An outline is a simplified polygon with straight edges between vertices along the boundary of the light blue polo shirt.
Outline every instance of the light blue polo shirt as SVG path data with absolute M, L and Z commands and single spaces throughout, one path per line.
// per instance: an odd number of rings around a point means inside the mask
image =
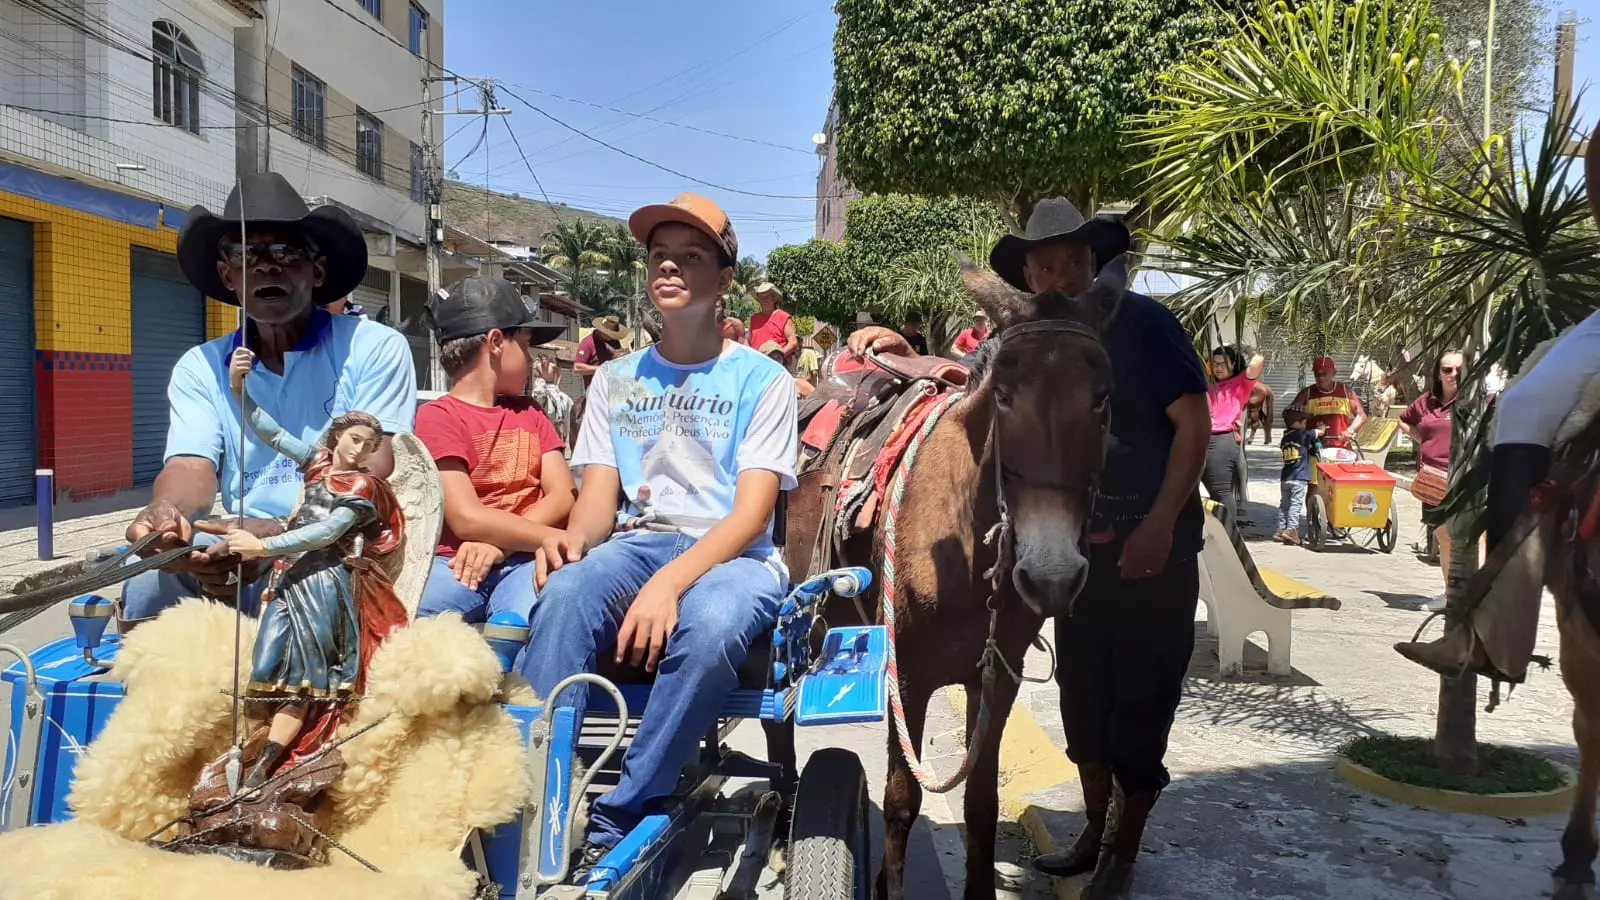
M 409 343 L 399 331 L 361 317 L 332 315 L 318 308 L 300 342 L 286 354 L 281 377 L 259 364 L 247 379 L 251 397 L 289 433 L 309 443 L 318 441 L 333 418 L 358 409 L 375 415 L 388 433 L 412 432 L 416 400 L 415 371 Z M 187 350 L 174 368 L 168 387 L 170 422 L 165 457 L 192 456 L 208 459 L 217 467 L 224 510 L 231 515 L 238 511 L 240 416 L 238 404 L 227 388 L 227 361 L 239 343 L 238 331 Z M 301 488 L 301 476 L 294 464 L 249 434 L 245 446 L 245 517 L 279 517 L 291 512 Z

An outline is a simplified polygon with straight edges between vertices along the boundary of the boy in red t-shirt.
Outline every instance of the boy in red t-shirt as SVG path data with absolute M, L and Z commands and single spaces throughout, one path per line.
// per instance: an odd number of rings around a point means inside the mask
M 473 623 L 507 610 L 529 618 L 536 600 L 533 553 L 548 536 L 561 533 L 574 502 L 574 482 L 563 455 L 564 443 L 534 400 L 522 395 L 531 371 L 531 347 L 558 337 L 564 328 L 537 321 L 514 286 L 501 279 L 474 276 L 455 283 L 426 305 L 440 348 L 440 362 L 452 385 L 448 395 L 424 404 L 416 413 L 415 432 L 437 462 L 444 499 L 444 528 L 417 613 L 419 617 L 454 611 Z

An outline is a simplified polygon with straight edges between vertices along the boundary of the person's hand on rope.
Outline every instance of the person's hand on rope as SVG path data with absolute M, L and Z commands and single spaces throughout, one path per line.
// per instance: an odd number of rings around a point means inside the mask
M 459 582 L 470 590 L 476 590 L 488 574 L 492 567 L 504 561 L 505 555 L 503 551 L 491 544 L 472 541 L 463 541 L 450 563 L 450 568 Z
M 869 352 L 910 357 L 918 355 L 903 335 L 896 331 L 887 327 L 875 325 L 868 325 L 859 328 L 848 337 L 846 344 L 851 353 L 859 357 L 865 357 Z
M 245 379 L 254 366 L 255 360 L 255 354 L 247 348 L 240 347 L 235 350 L 230 358 L 229 369 L 229 382 L 230 390 L 236 398 L 242 397 L 245 383 Z
M 631 605 L 619 629 L 616 645 L 616 662 L 621 664 L 625 659 L 634 666 L 642 665 L 647 672 L 654 672 L 665 653 L 667 642 L 677 622 L 679 601 L 682 591 L 664 581 L 658 576 L 645 583 Z
M 547 537 L 536 553 L 535 579 L 537 588 L 543 589 L 550 574 L 566 564 L 580 561 L 587 550 L 587 541 L 583 535 L 569 530 Z
M 154 541 L 141 552 L 144 557 L 171 550 L 191 543 L 192 525 L 172 501 L 158 500 L 143 509 L 126 530 L 125 537 L 131 543 L 136 542 L 153 533 L 160 533 L 164 536 Z

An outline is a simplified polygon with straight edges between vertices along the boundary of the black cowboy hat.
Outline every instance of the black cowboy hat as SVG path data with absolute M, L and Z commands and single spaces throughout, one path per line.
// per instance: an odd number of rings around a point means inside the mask
M 1086 220 L 1071 202 L 1063 198 L 1046 198 L 1037 204 L 1029 218 L 1023 235 L 1008 234 L 997 242 L 990 254 L 990 265 L 993 271 L 1012 286 L 1024 291 L 1030 290 L 1023 275 L 1025 259 L 1030 250 L 1045 243 L 1057 240 L 1072 240 L 1087 243 L 1095 254 L 1098 267 L 1127 251 L 1131 244 L 1130 232 L 1121 222 L 1097 217 Z
M 344 210 L 327 205 L 313 210 L 283 176 L 274 172 L 244 174 L 229 194 L 220 217 L 199 205 L 190 210 L 178 235 L 177 258 L 187 280 L 206 295 L 231 305 L 240 305 L 234 292 L 226 287 L 217 269 L 220 242 L 226 235 L 239 235 L 241 222 L 295 231 L 310 238 L 325 261 L 325 279 L 313 292 L 313 302 L 322 306 L 349 295 L 361 282 L 367 268 L 367 245 L 356 222 Z

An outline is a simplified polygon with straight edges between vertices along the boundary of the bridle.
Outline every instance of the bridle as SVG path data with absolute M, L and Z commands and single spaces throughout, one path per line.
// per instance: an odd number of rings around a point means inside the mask
M 994 461 L 996 502 L 999 516 L 997 523 L 985 534 L 984 541 L 986 545 L 998 542 L 995 565 L 983 576 L 990 581 L 991 593 L 987 604 L 990 612 L 990 641 L 993 641 L 1002 579 L 1009 575 L 1014 563 L 1014 526 L 1005 492 L 1005 472 L 998 432 L 998 415 L 991 416 L 987 441 Z M 1103 344 L 1098 330 L 1078 321 L 1065 319 L 1041 319 L 1010 325 L 999 333 L 996 339 L 1002 347 L 1007 340 L 1022 336 L 1040 334 L 1065 336 L 1090 343 L 1104 351 Z M 1109 414 L 1101 416 L 1102 436 L 1109 427 Z M 1086 517 L 1085 528 L 1092 517 L 1093 490 L 1091 490 L 1091 517 Z

